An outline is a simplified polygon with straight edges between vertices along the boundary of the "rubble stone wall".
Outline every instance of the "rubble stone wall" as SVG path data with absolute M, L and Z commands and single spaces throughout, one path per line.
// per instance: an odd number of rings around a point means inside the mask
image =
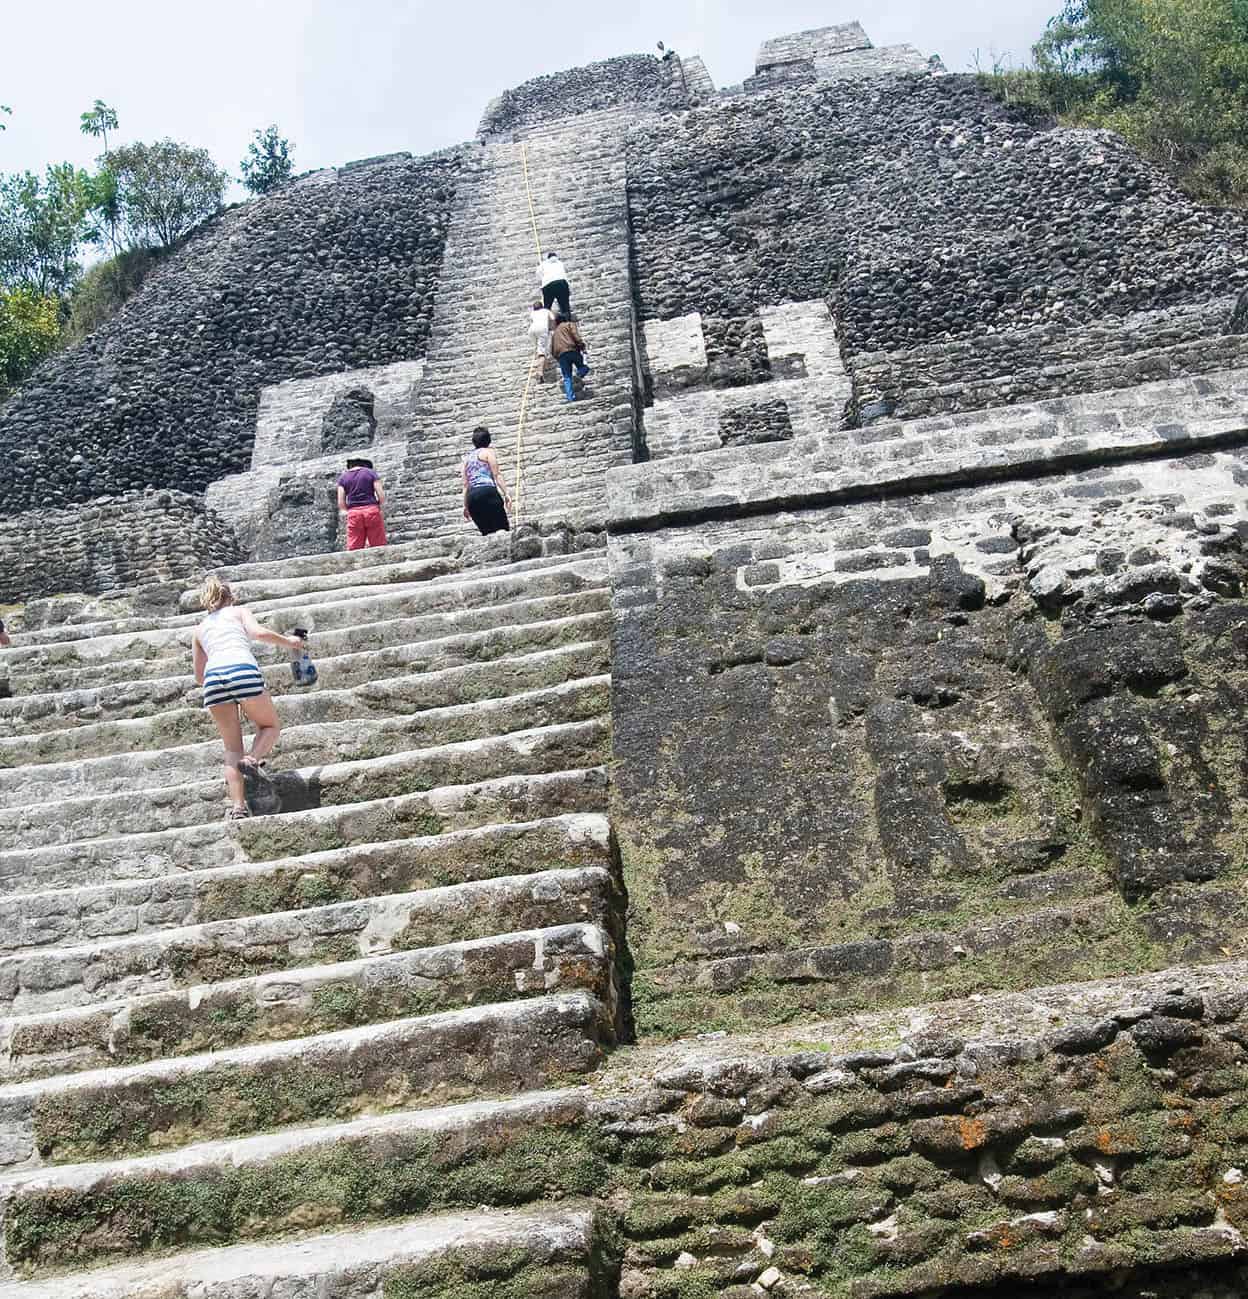
M 149 278 L 135 298 L 87 340 L 49 359 L 0 410 L 0 514 L 68 504 L 151 486 L 195 492 L 250 463 L 260 391 L 268 385 L 361 367 L 419 360 L 424 354 L 459 161 L 454 153 L 415 160 L 400 156 L 352 169 L 318 172 L 224 214 L 201 228 Z
M 132 493 L 74 508 L 31 511 L 0 519 L 0 602 L 15 602 L 65 592 L 100 594 L 129 587 L 193 581 L 205 570 L 237 561 L 241 557 L 231 529 L 205 507 L 203 497 L 169 490 Z
M 708 79 L 699 59 L 682 77 L 679 59 L 661 59 L 651 55 L 632 55 L 618 57 L 561 72 L 540 76 L 503 92 L 487 106 L 477 133 L 484 139 L 591 112 L 629 106 L 648 111 L 670 110 L 683 107 L 703 93 Z
M 858 383 L 860 409 L 882 398 L 902 403 L 913 388 L 930 394 L 907 413 L 986 408 L 1007 401 L 1117 385 L 1138 354 L 1146 358 L 1134 381 L 1219 367 L 1239 346 L 1218 344 L 1227 297 L 1248 279 L 1242 215 L 1196 206 L 1110 133 L 1053 129 L 1022 120 L 966 76 L 891 76 L 784 89 L 696 108 L 677 123 L 667 118 L 636 125 L 629 137 L 629 196 L 641 321 L 688 315 L 744 317 L 767 305 L 826 298 L 833 304 L 844 361 Z M 1181 344 L 1186 350 L 1165 364 L 1151 362 L 1152 350 Z M 1175 339 L 1172 328 L 1196 326 L 1200 333 Z M 958 380 L 966 353 L 974 353 L 965 382 Z

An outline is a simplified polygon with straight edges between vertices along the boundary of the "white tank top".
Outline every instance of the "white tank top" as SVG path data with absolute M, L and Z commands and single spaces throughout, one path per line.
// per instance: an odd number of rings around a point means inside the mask
M 251 648 L 250 641 L 234 609 L 226 608 L 208 615 L 197 627 L 195 634 L 207 657 L 206 670 L 213 668 L 246 664 L 258 665 Z

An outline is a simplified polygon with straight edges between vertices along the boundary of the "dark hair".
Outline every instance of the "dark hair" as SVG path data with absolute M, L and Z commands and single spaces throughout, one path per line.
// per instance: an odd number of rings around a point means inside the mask
M 491 435 L 486 427 L 477 427 L 474 431 L 472 437 L 473 446 L 478 449 L 490 446 L 491 441 Z
M 355 468 L 366 468 L 370 470 L 374 468 L 373 462 L 366 458 L 349 458 L 346 463 L 347 470 Z
M 544 305 L 543 301 L 540 299 L 538 299 L 533 302 L 532 307 L 533 310 L 538 310 L 543 309 Z

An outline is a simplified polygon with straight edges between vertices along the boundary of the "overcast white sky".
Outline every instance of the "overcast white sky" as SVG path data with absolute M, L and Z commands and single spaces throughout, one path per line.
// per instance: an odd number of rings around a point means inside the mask
M 171 137 L 206 148 L 235 176 L 253 129 L 275 122 L 294 143 L 297 171 L 391 151 L 427 152 L 471 138 L 485 103 L 502 90 L 533 76 L 619 54 L 652 51 L 660 38 L 683 54 L 701 53 L 717 85 L 733 84 L 751 73 L 757 46 L 767 37 L 859 18 L 877 45 L 906 42 L 942 56 L 951 70 L 968 71 L 976 52 L 1024 57 L 1061 0 L 947 0 L 832 0 L 659 0 L 511 3 L 489 0 L 219 0 L 184 6 L 164 0 L 45 0 L 40 4 L 2 3 L 4 11 L 0 55 L 0 102 L 14 109 L 0 138 L 0 171 L 39 169 L 54 159 L 89 165 L 99 146 L 79 133 L 78 116 L 99 96 L 120 112 L 122 140 Z

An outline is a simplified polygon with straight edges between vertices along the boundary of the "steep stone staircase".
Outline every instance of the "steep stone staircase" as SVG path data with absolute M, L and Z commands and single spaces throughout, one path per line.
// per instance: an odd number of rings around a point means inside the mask
M 633 367 L 623 117 L 608 111 L 533 130 L 512 141 L 483 144 L 467 164 L 458 189 L 407 463 L 389 511 L 399 538 L 463 536 L 460 464 L 476 425 L 488 426 L 513 495 L 517 479 L 517 427 L 534 345 L 527 332 L 531 304 L 540 294 L 525 169 L 543 250 L 558 252 L 569 271 L 573 309 L 587 342 L 592 371 L 576 404 L 568 404 L 550 366 L 545 384 L 532 384 L 524 423 L 522 516 L 527 521 L 601 526 L 605 513 L 603 476 L 607 468 L 632 461 Z
M 574 1201 L 505 1214 L 565 1184 L 558 1137 L 572 1082 L 597 1066 L 621 1023 L 614 976 L 619 891 L 606 818 L 609 593 L 602 551 L 490 564 L 498 546 L 461 554 L 438 542 L 327 556 L 233 569 L 237 592 L 271 626 L 313 624 L 321 684 L 301 693 L 281 660 L 264 670 L 285 726 L 271 775 L 248 784 L 254 819 L 226 825 L 218 743 L 188 671 L 192 608 L 158 618 L 129 610 L 125 599 L 19 635 L 6 657 L 17 693 L 0 704 L 0 1292 L 46 1296 L 233 1295 L 423 1295 L 422 1278 L 470 1277 L 497 1255 L 537 1293 L 579 1297 L 594 1283 L 596 1215 Z

